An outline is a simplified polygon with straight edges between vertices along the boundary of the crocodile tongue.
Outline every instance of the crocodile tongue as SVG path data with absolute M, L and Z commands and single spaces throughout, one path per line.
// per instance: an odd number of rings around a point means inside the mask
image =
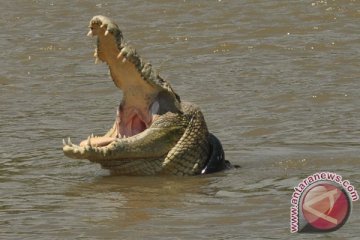
M 116 121 L 116 125 L 117 133 L 119 137 L 127 137 L 135 135 L 143 131 L 149 127 L 153 121 L 153 115 L 151 112 L 144 110 L 143 111 L 135 106 L 128 106 L 122 102 L 119 107 L 117 112 Z

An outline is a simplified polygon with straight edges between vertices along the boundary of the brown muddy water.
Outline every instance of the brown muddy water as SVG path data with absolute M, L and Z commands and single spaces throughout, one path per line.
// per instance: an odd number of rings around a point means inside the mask
M 359 91 L 360 65 L 360 2 L 354 0 L 270 1 L 263 0 L 163 1 L 40 1 L 5 1 L 1 2 L 0 124 L 0 239 L 7 239 L 303 239 L 354 239 L 360 236 L 360 202 L 354 202 L 353 211 L 347 223 L 339 231 L 323 234 L 290 234 L 289 225 L 290 200 L 294 187 L 305 177 L 319 171 L 332 171 L 340 174 L 360 190 L 360 95 Z M 221 139 L 226 153 L 226 158 L 242 168 L 212 175 L 192 177 L 130 177 L 112 176 L 95 164 L 66 158 L 62 152 L 62 139 L 70 136 L 77 142 L 87 137 L 90 133 L 101 134 L 112 125 L 121 94 L 114 86 L 104 64 L 94 65 L 93 52 L 96 39 L 86 38 L 88 22 L 92 16 L 99 14 L 111 16 L 119 24 L 127 40 L 169 80 L 182 99 L 196 103 L 202 108 L 210 130 Z

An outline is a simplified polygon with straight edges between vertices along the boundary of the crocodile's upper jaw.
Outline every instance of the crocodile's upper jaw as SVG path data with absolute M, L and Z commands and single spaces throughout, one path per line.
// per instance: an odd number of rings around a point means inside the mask
M 149 127 L 157 116 L 163 110 L 175 112 L 179 111 L 177 104 L 171 103 L 178 100 L 174 97 L 171 97 L 171 94 L 163 94 L 164 89 L 149 81 L 144 80 L 144 64 L 133 49 L 129 48 L 122 40 L 122 34 L 118 27 L 108 19 L 102 16 L 96 16 L 91 21 L 89 35 L 98 37 L 97 46 L 94 56 L 102 61 L 106 62 L 109 66 L 111 76 L 116 86 L 123 91 L 123 99 L 118 109 L 116 126 L 118 137 L 126 137 L 133 136 L 143 131 Z

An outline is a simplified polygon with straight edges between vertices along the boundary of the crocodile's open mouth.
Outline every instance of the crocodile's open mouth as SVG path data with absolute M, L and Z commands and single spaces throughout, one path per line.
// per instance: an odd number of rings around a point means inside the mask
M 153 117 L 157 114 L 159 104 L 154 100 L 158 94 L 158 90 L 143 79 L 132 59 L 128 59 L 136 52 L 132 49 L 126 49 L 122 42 L 116 42 L 122 40 L 122 36 L 121 33 L 112 32 L 111 34 L 106 33 L 108 26 L 95 21 L 90 24 L 90 30 L 88 35 L 97 36 L 98 38 L 98 45 L 95 53 L 95 57 L 108 64 L 111 71 L 111 77 L 116 86 L 123 91 L 123 98 L 117 112 L 116 123 L 116 136 L 121 138 L 133 136 L 147 129 L 153 121 Z M 119 34 L 118 39 L 112 36 Z M 137 64 L 141 64 L 139 61 Z
M 172 90 L 163 79 L 154 72 L 150 63 L 144 62 L 137 54 L 135 50 L 123 42 L 121 33 L 117 26 L 105 19 L 104 17 L 98 16 L 90 23 L 88 36 L 97 36 L 97 47 L 94 55 L 97 63 L 100 60 L 108 64 L 113 82 L 123 93 L 123 98 L 117 111 L 116 119 L 114 132 L 103 137 L 98 137 L 91 140 L 91 145 L 102 146 L 109 144 L 117 138 L 126 138 L 134 136 L 148 129 L 158 116 L 167 112 L 178 112 L 180 99 Z M 81 145 L 85 146 L 89 142 L 83 141 Z

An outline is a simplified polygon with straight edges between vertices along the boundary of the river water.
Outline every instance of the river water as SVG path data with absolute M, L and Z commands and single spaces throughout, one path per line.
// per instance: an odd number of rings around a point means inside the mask
M 354 201 L 353 211 L 347 223 L 336 232 L 315 235 L 290 234 L 289 221 L 290 201 L 293 189 L 303 178 L 320 171 L 336 172 L 360 190 L 360 107 L 359 81 L 360 33 L 360 2 L 355 0 L 268 1 L 265 0 L 151 1 L 46 1 L 41 0 L 23 1 L 2 1 L 1 11 L 0 116 L 0 239 L 290 239 L 354 239 L 360 236 L 360 205 Z M 112 176 L 96 164 L 66 158 L 62 152 L 62 139 L 71 136 L 74 143 L 84 139 L 91 133 L 100 134 L 105 132 L 113 122 L 121 94 L 114 86 L 104 64 L 94 64 L 93 53 L 95 39 L 86 37 L 88 23 L 92 16 L 100 14 L 110 16 L 119 24 L 126 38 L 144 58 L 149 60 L 171 84 L 182 99 L 196 103 L 202 108 L 210 130 L 221 139 L 226 153 L 226 159 L 242 167 L 214 175 L 191 177 L 134 177 Z

